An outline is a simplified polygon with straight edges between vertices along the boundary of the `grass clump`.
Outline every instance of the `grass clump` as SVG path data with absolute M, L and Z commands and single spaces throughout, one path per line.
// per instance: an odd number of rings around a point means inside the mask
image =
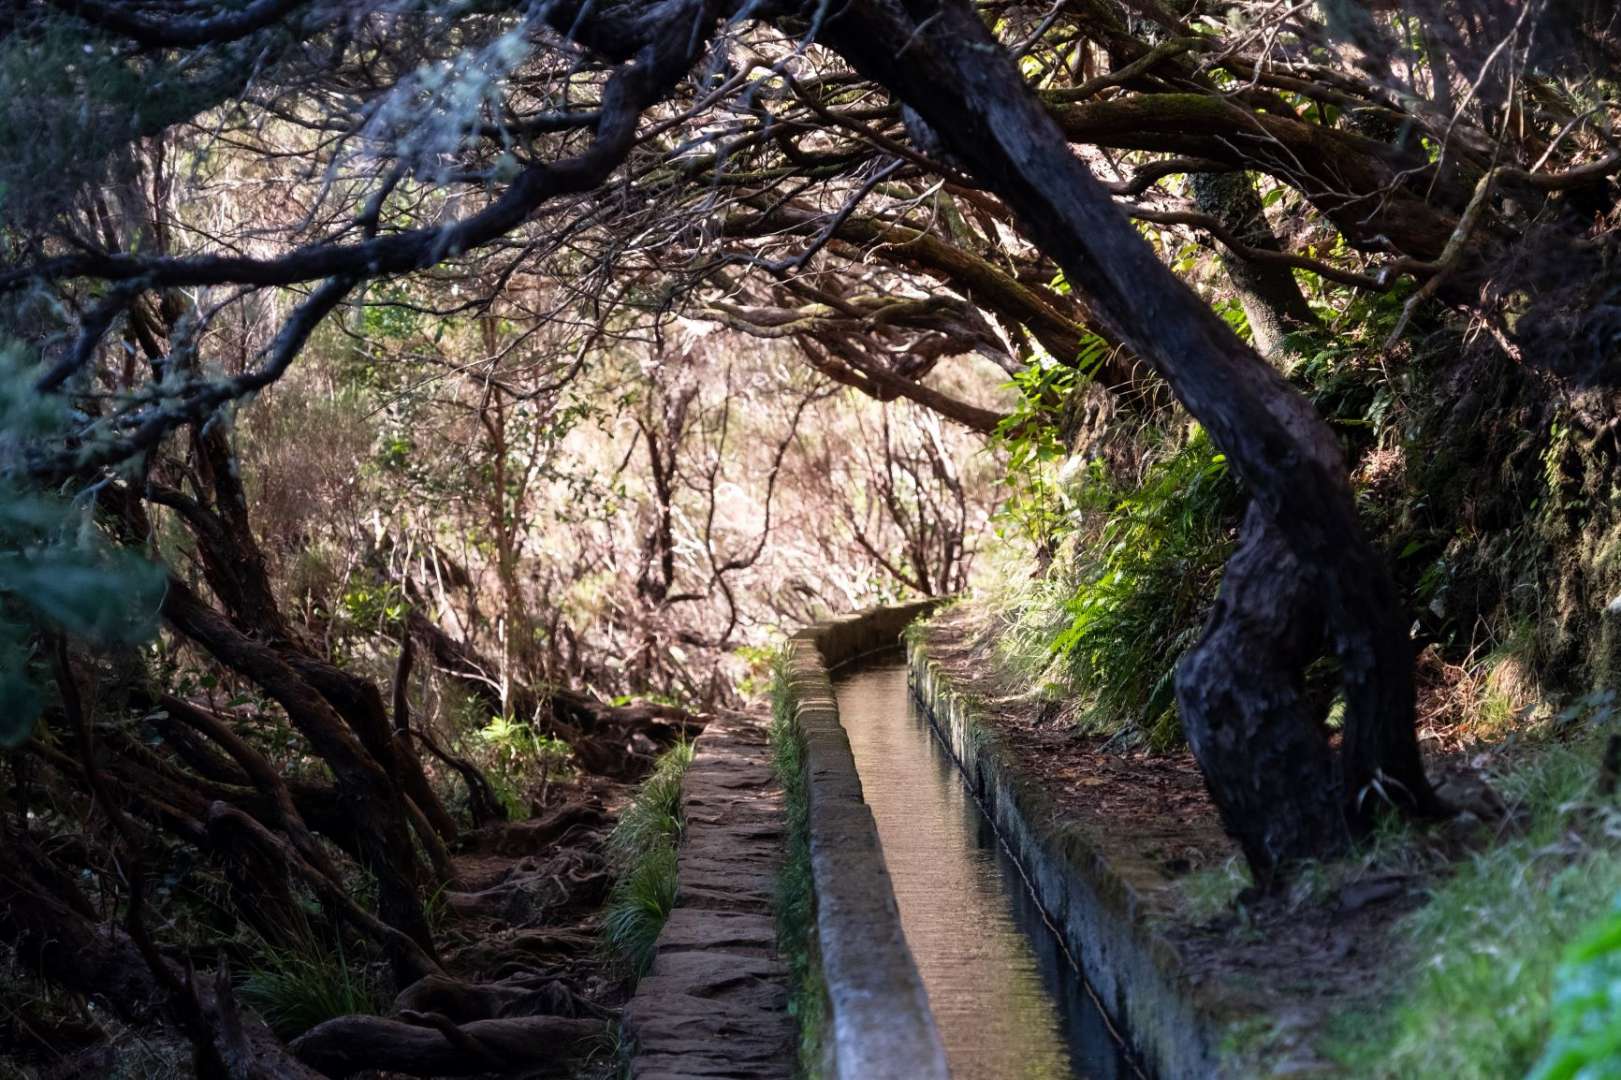
M 289 946 L 267 947 L 260 954 L 256 965 L 247 971 L 237 986 L 239 997 L 260 1014 L 280 1039 L 291 1040 L 329 1019 L 353 1014 L 382 1015 L 392 1003 L 374 969 L 352 958 L 339 941 L 331 950 L 311 939 Z
M 1185 874 L 1176 880 L 1180 895 L 1180 916 L 1192 924 L 1204 924 L 1233 911 L 1241 894 L 1252 886 L 1252 878 L 1241 856 L 1234 855 L 1217 866 Z
M 678 856 L 674 844 L 660 844 L 645 852 L 618 880 L 613 888 L 603 926 L 606 944 L 612 953 L 625 963 L 638 978 L 650 968 L 656 952 L 656 941 L 676 899 L 678 868 Z
M 664 754 L 618 821 L 608 840 L 609 857 L 616 869 L 616 882 L 610 895 L 603 926 L 604 945 L 639 978 L 651 966 L 658 936 L 676 900 L 678 868 L 677 848 L 682 828 L 680 812 L 682 779 L 693 758 L 693 744 L 683 741 Z
M 1461 1079 L 1524 1076 L 1542 1054 L 1552 1028 L 1555 975 L 1576 929 L 1608 909 L 1621 889 L 1621 855 L 1613 839 L 1621 833 L 1621 810 L 1591 795 L 1599 747 L 1587 739 L 1538 751 L 1528 763 L 1497 778 L 1497 787 L 1524 824 L 1521 832 L 1464 862 L 1434 889 L 1430 903 L 1407 917 L 1397 930 L 1411 952 L 1392 1004 L 1371 1015 L 1349 1016 L 1324 1049 L 1353 1075 L 1369 1077 L 1449 1077 Z
M 826 1010 L 825 989 L 815 939 L 815 895 L 810 853 L 805 741 L 796 717 L 797 701 L 788 672 L 788 652 L 785 648 L 775 659 L 771 686 L 772 720 L 770 735 L 773 769 L 784 790 L 787 815 L 787 854 L 777 882 L 776 913 L 779 949 L 791 972 L 790 1011 L 799 1026 L 799 1072 L 806 1076 L 818 1075 Z

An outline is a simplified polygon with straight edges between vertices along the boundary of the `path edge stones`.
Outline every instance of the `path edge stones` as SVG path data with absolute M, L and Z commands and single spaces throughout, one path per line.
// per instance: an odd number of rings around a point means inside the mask
M 810 851 L 816 910 L 816 938 L 828 1001 L 823 1074 L 843 1080 L 948 1080 L 945 1052 L 914 960 L 904 937 L 874 818 L 866 806 L 848 738 L 840 722 L 830 670 L 864 654 L 900 648 L 903 629 L 941 603 L 939 599 L 871 610 L 851 617 L 818 623 L 796 633 L 789 641 L 789 680 L 796 704 L 796 719 L 805 741 Z
M 621 1015 L 623 1033 L 634 1051 L 627 1065 L 630 1080 L 788 1080 L 794 1073 L 795 1025 L 789 1011 L 790 971 L 777 953 L 775 892 L 785 853 L 787 818 L 783 792 L 772 772 L 768 726 L 762 716 L 722 710 L 699 735 L 682 783 L 683 838 L 678 850 L 677 897 L 657 940 L 654 960 Z

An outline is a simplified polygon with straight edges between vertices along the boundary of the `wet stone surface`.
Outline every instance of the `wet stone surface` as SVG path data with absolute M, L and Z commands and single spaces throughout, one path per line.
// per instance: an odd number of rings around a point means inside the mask
M 657 958 L 624 1011 L 624 1027 L 637 1048 L 630 1067 L 633 1080 L 681 1080 L 685 1078 L 791 1078 L 797 1033 L 788 1009 L 788 971 L 777 955 L 772 898 L 786 843 L 783 798 L 769 767 L 769 745 L 763 720 L 729 712 L 712 721 L 700 738 L 683 784 L 684 839 L 681 851 L 676 905 L 658 940 Z

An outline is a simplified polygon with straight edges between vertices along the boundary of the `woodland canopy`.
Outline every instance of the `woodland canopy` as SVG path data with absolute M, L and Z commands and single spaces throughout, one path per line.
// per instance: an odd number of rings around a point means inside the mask
M 101 997 L 124 1023 L 161 1012 L 189 1036 L 202 1075 L 302 1076 L 321 1053 L 239 1006 L 229 970 L 318 938 L 376 955 L 396 990 L 447 977 L 439 897 L 458 883 L 451 853 L 501 822 L 567 829 L 548 793 L 557 774 L 626 782 L 759 683 L 778 629 L 899 597 L 979 592 L 1005 598 L 1003 636 L 1074 715 L 1157 751 L 1186 741 L 1258 884 L 1283 884 L 1303 861 L 1342 853 L 1385 813 L 1434 819 L 1455 809 L 1427 776 L 1419 736 L 1440 717 L 1439 675 L 1518 633 L 1548 689 L 1602 685 L 1621 665 L 1615 466 L 1620 451 L 1617 85 L 1621 22 L 1602 0 L 1032 0 L 545 0 L 519 3 L 394 0 L 17 0 L 0 8 L 0 778 L 0 938 L 18 969 L 64 993 Z M 600 898 L 608 870 L 583 863 L 546 872 Z M 445 1046 L 490 1054 L 443 1009 Z

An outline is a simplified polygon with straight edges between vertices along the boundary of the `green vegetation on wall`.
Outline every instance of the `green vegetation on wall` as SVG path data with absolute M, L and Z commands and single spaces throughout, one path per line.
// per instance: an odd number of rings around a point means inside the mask
M 804 737 L 797 720 L 797 698 L 789 674 L 787 648 L 776 656 L 770 690 L 772 706 L 771 742 L 773 769 L 784 791 L 787 813 L 787 854 L 778 882 L 776 905 L 779 949 L 791 972 L 790 1010 L 799 1027 L 799 1063 L 801 1075 L 814 1077 L 819 1071 L 822 1031 L 826 1016 L 825 990 L 816 943 L 816 918 L 813 874 L 810 855 L 808 798 Z

